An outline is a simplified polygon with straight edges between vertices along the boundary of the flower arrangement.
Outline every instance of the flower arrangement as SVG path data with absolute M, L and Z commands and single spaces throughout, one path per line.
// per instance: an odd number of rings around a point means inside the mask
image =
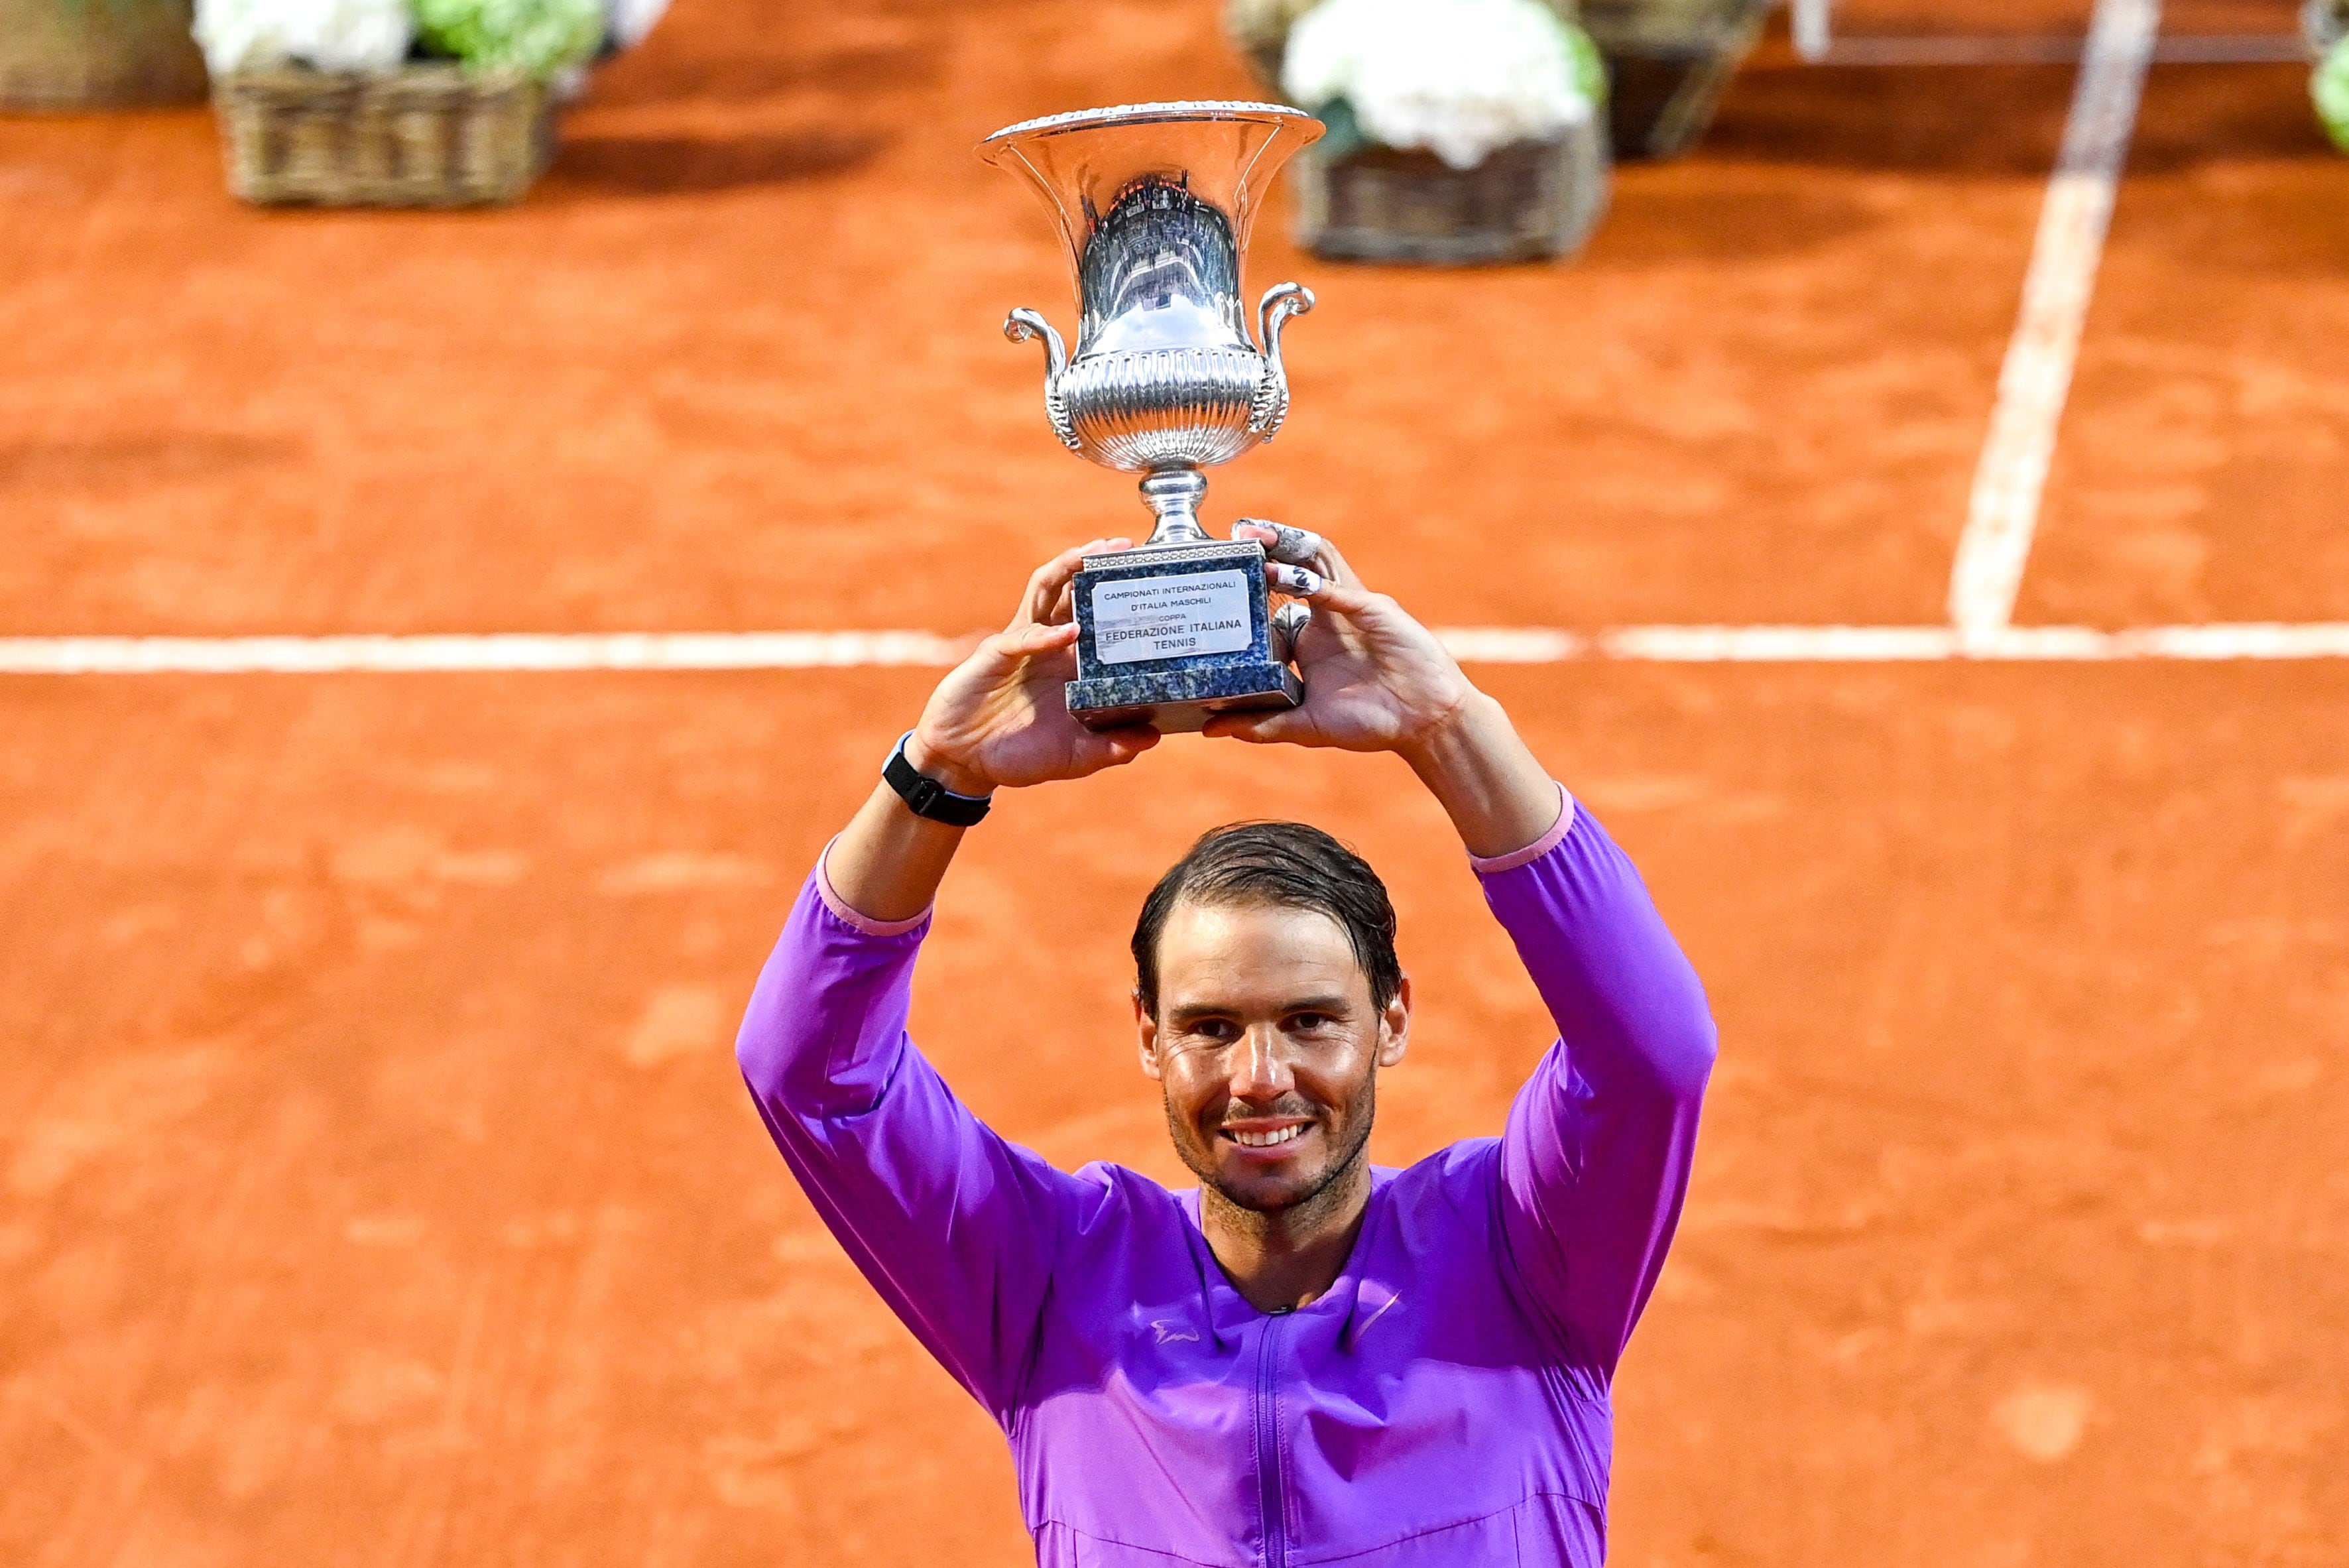
M 513 71 L 543 82 L 587 62 L 605 43 L 608 26 L 603 0 L 197 0 L 195 34 L 215 75 L 294 62 L 326 71 L 387 71 L 398 67 L 419 47 L 427 57 L 450 58 L 481 71 Z M 647 9 L 639 0 L 631 13 Z
M 601 0 L 413 0 L 422 38 L 428 48 L 484 69 L 515 69 L 540 80 L 592 58 L 604 43 L 605 24 Z
M 631 46 L 658 20 L 667 0 L 194 0 L 194 33 L 209 61 L 233 193 L 258 204 L 454 206 L 516 201 L 544 169 L 554 152 L 557 106 L 584 89 L 588 64 L 605 49 Z
M 1325 0 L 1297 15 L 1288 32 L 1281 78 L 1284 90 L 1329 123 L 1331 156 L 1362 144 L 1431 150 L 1453 169 L 1471 169 L 1509 144 L 1548 139 L 1591 120 L 1607 96 L 1604 67 L 1589 37 L 1539 0 Z
M 1297 237 L 1305 247 L 1327 258 L 1420 265 L 1470 265 L 1558 258 L 1578 250 L 1605 210 L 1609 185 L 1606 66 L 1590 38 L 1574 23 L 1578 0 L 1226 0 L 1226 32 L 1268 87 L 1319 114 L 1328 131 L 1297 163 Z
M 197 0 L 193 31 L 212 72 L 217 77 L 240 68 L 297 60 L 326 71 L 391 69 L 408 57 L 413 35 L 413 19 L 405 0 Z

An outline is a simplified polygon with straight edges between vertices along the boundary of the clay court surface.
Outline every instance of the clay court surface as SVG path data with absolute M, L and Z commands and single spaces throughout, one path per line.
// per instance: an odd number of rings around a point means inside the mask
M 766 1144 L 730 1057 L 738 1010 L 799 881 L 936 676 L 926 668 L 735 672 L 0 677 L 0 1561 L 32 1565 L 1017 1564 L 1029 1558 L 999 1437 L 854 1275 Z M 2349 662 L 1661 664 L 1593 660 L 1474 669 L 1639 861 L 1712 991 L 1724 1043 L 1681 1242 L 1619 1380 L 1614 1561 L 1633 1568 L 2338 1568 L 2349 1537 Z M 256 214 L 227 200 L 205 112 L 0 123 L 0 634 L 984 629 L 1044 554 L 1143 518 L 1126 480 L 1069 459 L 1043 425 L 1040 356 L 997 335 L 1009 305 L 1074 315 L 1040 210 L 969 147 L 1013 119 L 1109 101 L 1250 94 L 1206 0 L 797 6 L 683 0 L 647 47 L 601 76 L 550 176 L 517 211 L 466 215 Z M 1322 303 L 1288 337 L 1297 410 L 1278 445 L 1216 474 L 1207 508 L 1319 527 L 1434 624 L 1585 629 L 1648 623 L 1936 624 L 2075 73 L 2067 66 L 1859 70 L 1801 67 L 1777 40 L 1753 62 L 1696 157 L 1619 172 L 1611 219 L 1576 265 L 1435 276 L 1323 264 L 1260 229 L 1252 284 L 1300 277 Z M 2099 627 L 2349 617 L 2349 167 L 2320 142 L 2297 66 L 2154 67 L 2015 618 Z M 1393 882 L 1423 1006 L 1413 1057 L 1387 1085 L 1376 1155 L 1393 1164 L 1493 1130 L 1550 1030 L 1436 811 L 1396 765 L 1181 739 L 1120 776 L 1006 798 L 956 867 L 920 979 L 916 1034 L 984 1115 L 1049 1156 L 1179 1174 L 1127 1042 L 1123 944 L 1142 891 L 1199 829 L 1239 816 L 1301 816 L 1352 839 Z M 1838 14 L 1853 31 L 2077 32 L 2085 6 L 1878 5 Z M 2165 32 L 2288 32 L 2285 5 L 2172 5 Z

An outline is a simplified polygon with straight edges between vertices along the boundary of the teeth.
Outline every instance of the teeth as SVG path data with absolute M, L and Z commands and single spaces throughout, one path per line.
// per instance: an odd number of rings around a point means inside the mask
M 1233 1130 L 1231 1134 L 1235 1140 L 1244 1146 L 1253 1148 L 1271 1147 L 1292 1140 L 1302 1134 L 1306 1129 L 1305 1124 L 1297 1124 L 1275 1131 L 1258 1132 Z

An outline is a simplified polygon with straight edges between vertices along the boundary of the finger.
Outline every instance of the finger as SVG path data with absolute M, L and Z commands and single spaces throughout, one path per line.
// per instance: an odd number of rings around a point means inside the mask
M 1201 732 L 1211 738 L 1232 738 L 1254 744 L 1272 744 L 1289 740 L 1316 745 L 1318 738 L 1302 707 L 1274 711 L 1218 715 L 1209 719 Z
M 1234 539 L 1248 538 L 1263 544 L 1269 558 L 1293 565 L 1313 567 L 1320 565 L 1328 542 L 1311 531 L 1265 520 L 1243 519 L 1233 529 Z
M 1032 624 L 1019 629 L 1017 634 L 1006 634 L 1007 637 L 1013 637 L 1020 655 L 1027 656 L 1071 645 L 1079 639 L 1080 628 L 1073 621 L 1058 623 Z
M 1329 582 L 1318 573 L 1307 567 L 1271 562 L 1266 567 L 1267 580 L 1273 589 L 1299 599 L 1309 599 L 1323 592 Z
M 1073 576 L 1081 570 L 1084 559 L 1092 556 L 1122 552 L 1133 547 L 1130 539 L 1121 536 L 1095 541 L 1071 552 L 1076 557 L 1076 565 L 1062 580 L 1047 613 L 1030 618 L 1059 624 L 1071 620 L 1074 614 Z
M 1063 552 L 1037 569 L 1032 575 L 1012 625 L 1050 622 L 1065 587 L 1081 568 L 1084 556 L 1098 550 L 1104 541 L 1096 540 Z
M 1309 604 L 1292 599 L 1273 612 L 1270 624 L 1271 656 L 1276 663 L 1287 663 L 1292 658 L 1298 638 L 1309 623 L 1312 612 Z
M 1010 629 L 1048 621 L 1061 591 L 1081 567 L 1083 556 L 1102 542 L 1094 541 L 1063 552 L 1040 566 L 1031 575 L 1019 608 L 1010 624 Z
M 1313 568 L 1321 575 L 1358 587 L 1362 582 L 1341 552 L 1327 537 L 1264 520 L 1245 520 L 1234 531 L 1234 538 L 1247 537 L 1266 544 L 1270 558 Z
M 1026 660 L 1074 644 L 1080 633 L 1074 622 L 1057 624 L 1019 624 L 1001 633 L 981 639 L 972 657 L 998 673 L 1009 672 Z
M 1374 596 L 1360 585 L 1324 575 L 1309 568 L 1270 562 L 1266 569 L 1268 582 L 1277 591 L 1340 614 L 1356 614 L 1368 607 Z
M 1125 765 L 1157 745 L 1162 738 L 1156 730 L 1145 724 L 1135 724 L 1097 732 L 1088 731 L 1085 741 L 1086 759 L 1091 772 Z
M 1019 613 L 1014 617 L 1012 626 L 1065 619 L 1064 592 L 1088 555 L 1105 553 L 1130 548 L 1130 540 L 1103 537 L 1064 552 L 1036 570 L 1031 576 Z

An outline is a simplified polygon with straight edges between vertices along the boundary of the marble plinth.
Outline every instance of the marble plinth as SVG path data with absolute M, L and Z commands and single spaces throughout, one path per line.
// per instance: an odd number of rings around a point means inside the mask
M 1066 686 L 1067 707 L 1080 720 L 1097 729 L 1143 721 L 1166 733 L 1197 730 L 1216 712 L 1293 707 L 1302 698 L 1297 675 L 1272 656 L 1269 604 L 1263 549 L 1257 543 L 1207 541 L 1087 557 L 1071 587 L 1079 629 L 1078 678 Z

